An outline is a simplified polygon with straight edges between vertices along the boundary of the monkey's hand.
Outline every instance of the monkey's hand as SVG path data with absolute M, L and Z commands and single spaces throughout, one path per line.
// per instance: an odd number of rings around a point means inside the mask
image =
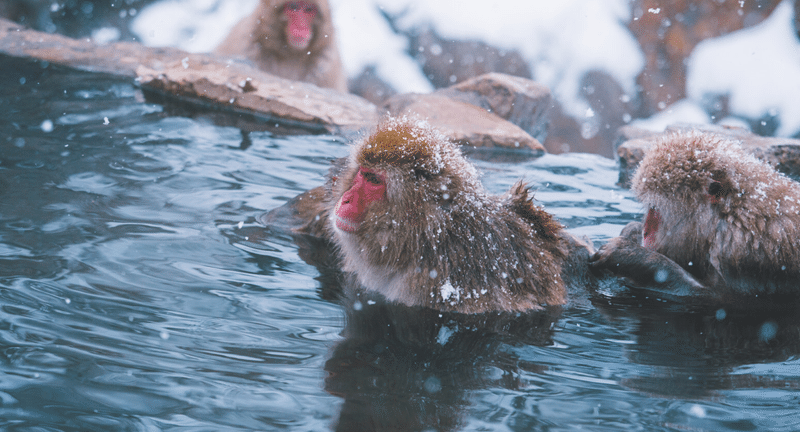
M 612 239 L 598 250 L 589 260 L 589 267 L 596 272 L 609 271 L 618 277 L 622 277 L 635 287 L 661 292 L 679 301 L 683 298 L 709 295 L 709 289 L 699 282 L 690 274 L 676 263 L 664 255 L 641 246 L 641 236 L 642 224 L 638 222 L 631 222 L 622 231 L 620 237 Z

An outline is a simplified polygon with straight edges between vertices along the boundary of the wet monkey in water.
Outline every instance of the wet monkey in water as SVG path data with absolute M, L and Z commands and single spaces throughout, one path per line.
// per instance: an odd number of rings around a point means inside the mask
M 592 267 L 610 270 L 633 281 L 637 285 L 663 287 L 665 292 L 683 296 L 709 297 L 736 304 L 750 304 L 750 300 L 799 299 L 800 289 L 800 184 L 777 172 L 774 168 L 744 151 L 738 143 L 712 133 L 684 132 L 665 136 L 653 146 L 641 163 L 632 180 L 632 191 L 647 211 L 643 224 L 634 222 L 624 229 L 622 235 L 602 247 L 592 259 Z
M 303 81 L 344 92 L 347 91 L 346 77 L 343 71 L 335 36 L 330 7 L 326 0 L 261 0 L 253 13 L 238 23 L 222 43 L 215 49 L 215 53 L 233 57 L 243 57 L 255 63 L 258 68 L 284 78 Z
M 585 270 L 590 247 L 566 232 L 553 216 L 534 204 L 526 186 L 520 181 L 502 196 L 491 195 L 483 189 L 474 166 L 467 161 L 457 146 L 422 122 L 405 118 L 390 118 L 381 123 L 373 133 L 355 144 L 340 175 L 332 187 L 327 207 L 327 228 L 340 251 L 343 269 L 353 273 L 365 289 L 379 293 L 389 300 L 411 306 L 423 306 L 446 311 L 473 313 L 492 311 L 525 311 L 567 303 L 567 282 Z

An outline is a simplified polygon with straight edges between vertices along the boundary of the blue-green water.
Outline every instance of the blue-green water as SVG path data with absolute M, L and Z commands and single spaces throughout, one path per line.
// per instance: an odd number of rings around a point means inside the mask
M 323 181 L 331 159 L 347 154 L 347 143 L 338 137 L 252 132 L 245 150 L 240 130 L 172 114 L 160 105 L 147 103 L 131 82 L 0 57 L 0 265 L 0 430 L 16 431 L 455 430 L 475 431 L 584 430 L 800 431 L 800 317 L 738 314 L 731 311 L 684 312 L 650 297 L 609 304 L 601 295 L 579 306 L 526 316 L 472 319 L 336 296 L 338 279 L 312 261 L 315 251 L 283 231 L 260 226 L 257 216 Z M 616 185 L 617 171 L 613 161 L 592 155 L 550 155 L 514 163 L 475 159 L 488 189 L 500 193 L 522 177 L 537 187 L 536 198 L 574 232 L 600 243 L 616 235 L 624 224 L 640 217 L 640 207 Z

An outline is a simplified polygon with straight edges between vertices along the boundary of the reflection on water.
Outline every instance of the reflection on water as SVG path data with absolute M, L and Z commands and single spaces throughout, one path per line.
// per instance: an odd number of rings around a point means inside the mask
M 347 323 L 342 333 L 343 340 L 337 344 L 325 366 L 328 376 L 324 384 L 327 391 L 344 399 L 335 431 L 367 430 L 456 430 L 465 423 L 469 405 L 469 391 L 491 387 L 519 390 L 519 358 L 508 345 L 530 344 L 538 346 L 552 345 L 553 326 L 560 312 L 559 308 L 531 314 L 490 314 L 474 316 L 444 313 L 422 308 L 412 308 L 390 304 L 364 294 L 355 294 L 341 299 L 347 313 Z
M 133 83 L 0 57 L 0 223 L 0 427 L 4 430 L 303 430 L 739 430 L 798 430 L 797 414 L 799 318 L 791 314 L 676 310 L 655 299 L 609 304 L 601 294 L 590 304 L 528 315 L 467 317 L 393 305 L 360 295 L 336 269 L 324 244 L 257 223 L 258 215 L 323 182 L 330 160 L 348 153 L 341 139 L 329 136 L 286 136 L 273 132 L 249 132 L 250 146 L 242 151 L 240 129 L 179 116 L 143 99 Z M 537 187 L 536 197 L 574 232 L 601 242 L 617 234 L 624 224 L 639 217 L 642 209 L 617 187 L 614 162 L 592 155 L 558 155 L 532 159 L 509 155 L 474 156 L 488 189 L 499 193 L 522 177 Z M 605 281 L 600 294 L 620 289 L 613 281 Z

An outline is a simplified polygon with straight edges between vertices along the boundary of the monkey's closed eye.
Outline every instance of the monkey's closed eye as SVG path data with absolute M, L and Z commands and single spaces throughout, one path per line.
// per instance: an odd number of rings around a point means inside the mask
M 426 170 L 417 168 L 418 169 L 414 169 L 413 173 L 416 179 L 432 180 L 432 174 Z
M 383 182 L 382 178 L 378 175 L 374 173 L 366 171 L 361 171 L 361 174 L 366 181 L 370 183 L 375 185 L 379 185 L 383 183 Z

